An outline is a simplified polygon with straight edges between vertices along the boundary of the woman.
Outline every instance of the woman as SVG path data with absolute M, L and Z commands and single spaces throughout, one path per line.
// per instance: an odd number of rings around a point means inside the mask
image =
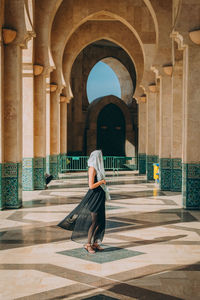
M 88 162 L 89 171 L 88 169 L 89 181 L 89 189 L 87 193 L 78 206 L 62 221 L 57 225 L 63 228 L 68 230 L 72 230 L 72 240 L 79 242 L 85 243 L 84 247 L 89 253 L 94 254 L 96 250 L 101 251 L 105 250 L 98 244 L 103 240 L 105 229 L 105 198 L 109 198 L 108 190 L 106 186 L 105 175 L 102 153 L 100 150 L 96 150 L 91 153 Z

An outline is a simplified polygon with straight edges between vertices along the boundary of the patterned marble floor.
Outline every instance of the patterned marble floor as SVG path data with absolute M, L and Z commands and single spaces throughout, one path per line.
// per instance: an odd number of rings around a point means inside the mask
M 85 173 L 78 173 L 63 175 L 61 179 L 51 182 L 45 191 L 23 192 L 23 208 L 18 210 L 7 210 L 0 212 L 0 299 L 40 300 L 47 299 L 83 299 L 92 300 L 141 299 L 151 300 L 174 299 L 182 299 L 195 300 L 200 298 L 200 211 L 186 211 L 181 208 L 181 193 L 161 192 L 154 183 L 147 183 L 145 176 L 140 176 L 134 171 L 126 171 L 114 177 L 112 173 L 108 173 L 108 183 L 110 187 L 111 199 L 106 205 L 107 224 L 105 237 L 103 243 L 105 251 L 94 255 L 88 254 L 80 245 L 70 240 L 71 233 L 56 226 L 59 221 L 79 203 L 87 190 L 87 178 Z

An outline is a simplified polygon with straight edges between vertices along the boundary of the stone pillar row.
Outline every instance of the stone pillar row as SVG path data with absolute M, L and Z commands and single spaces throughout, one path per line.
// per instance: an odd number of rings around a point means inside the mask
M 0 56 L 1 64 L 1 83 L 0 87 L 1 99 L 0 104 L 1 108 L 0 123 L 0 209 L 9 208 L 20 208 L 22 205 L 22 185 L 24 190 L 41 190 L 46 188 L 45 177 L 45 173 L 50 173 L 56 178 L 58 177 L 59 167 L 59 160 L 62 155 L 66 155 L 67 149 L 66 141 L 67 137 L 67 102 L 66 97 L 60 97 L 59 92 L 55 93 L 51 89 L 49 69 L 39 66 L 39 70 L 32 60 L 33 41 L 29 41 L 29 48 L 22 51 L 21 44 L 17 43 L 13 43 L 6 45 L 0 42 L 1 50 Z

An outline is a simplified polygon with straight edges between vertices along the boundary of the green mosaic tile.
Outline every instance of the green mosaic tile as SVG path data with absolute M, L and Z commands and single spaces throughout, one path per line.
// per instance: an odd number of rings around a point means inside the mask
M 153 176 L 154 172 L 154 169 L 153 164 L 158 162 L 158 156 L 154 155 L 147 155 L 146 158 L 146 168 L 147 176 L 147 180 L 154 180 Z
M 171 182 L 171 191 L 180 192 L 182 191 L 182 160 L 178 158 L 173 158 L 172 161 L 172 168 L 171 177 L 172 175 Z
M 59 168 L 59 159 L 60 155 L 49 155 L 46 157 L 46 161 L 47 173 L 52 175 L 54 179 L 57 179 L 58 178 Z
M 172 179 L 172 162 L 171 158 L 160 158 L 159 165 L 159 176 L 160 190 L 164 190 L 169 191 L 171 190 L 172 183 L 171 185 Z
M 90 261 L 101 264 L 119 260 L 144 254 L 143 252 L 129 250 L 117 247 L 113 247 L 106 245 L 102 245 L 104 249 L 104 251 L 100 252 L 96 252 L 96 253 L 92 255 L 88 253 L 85 249 L 81 248 L 69 250 L 58 252 L 56 253 L 64 255 L 78 258 L 83 260 Z
M 139 153 L 138 156 L 139 174 L 143 175 L 141 174 L 146 174 L 146 154 L 142 153 Z
M 184 208 L 191 209 L 200 209 L 200 164 L 183 164 L 183 178 L 182 182 L 183 188 L 182 187 L 183 202 Z
M 24 191 L 30 191 L 34 190 L 34 159 L 32 158 L 23 158 L 22 171 L 22 187 Z
M 42 190 L 46 188 L 45 176 L 46 170 L 46 159 L 42 157 L 38 157 L 40 158 L 34 158 L 34 189 L 37 190 Z
M 3 166 L 3 173 L 2 171 L 3 183 L 2 196 L 3 196 L 5 203 L 5 208 L 20 208 L 22 205 L 22 164 L 20 163 L 4 163 Z

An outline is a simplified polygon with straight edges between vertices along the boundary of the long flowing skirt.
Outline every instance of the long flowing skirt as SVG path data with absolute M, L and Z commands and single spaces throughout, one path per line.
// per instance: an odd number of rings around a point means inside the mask
M 95 242 L 101 242 L 103 239 L 105 231 L 105 192 L 100 186 L 94 189 L 89 189 L 88 191 L 78 206 L 57 225 L 64 229 L 73 231 L 72 232 L 71 240 L 81 243 L 87 243 L 88 237 L 88 230 L 92 224 L 92 220 L 95 216 L 96 221 L 98 225 L 98 229 L 95 234 Z

